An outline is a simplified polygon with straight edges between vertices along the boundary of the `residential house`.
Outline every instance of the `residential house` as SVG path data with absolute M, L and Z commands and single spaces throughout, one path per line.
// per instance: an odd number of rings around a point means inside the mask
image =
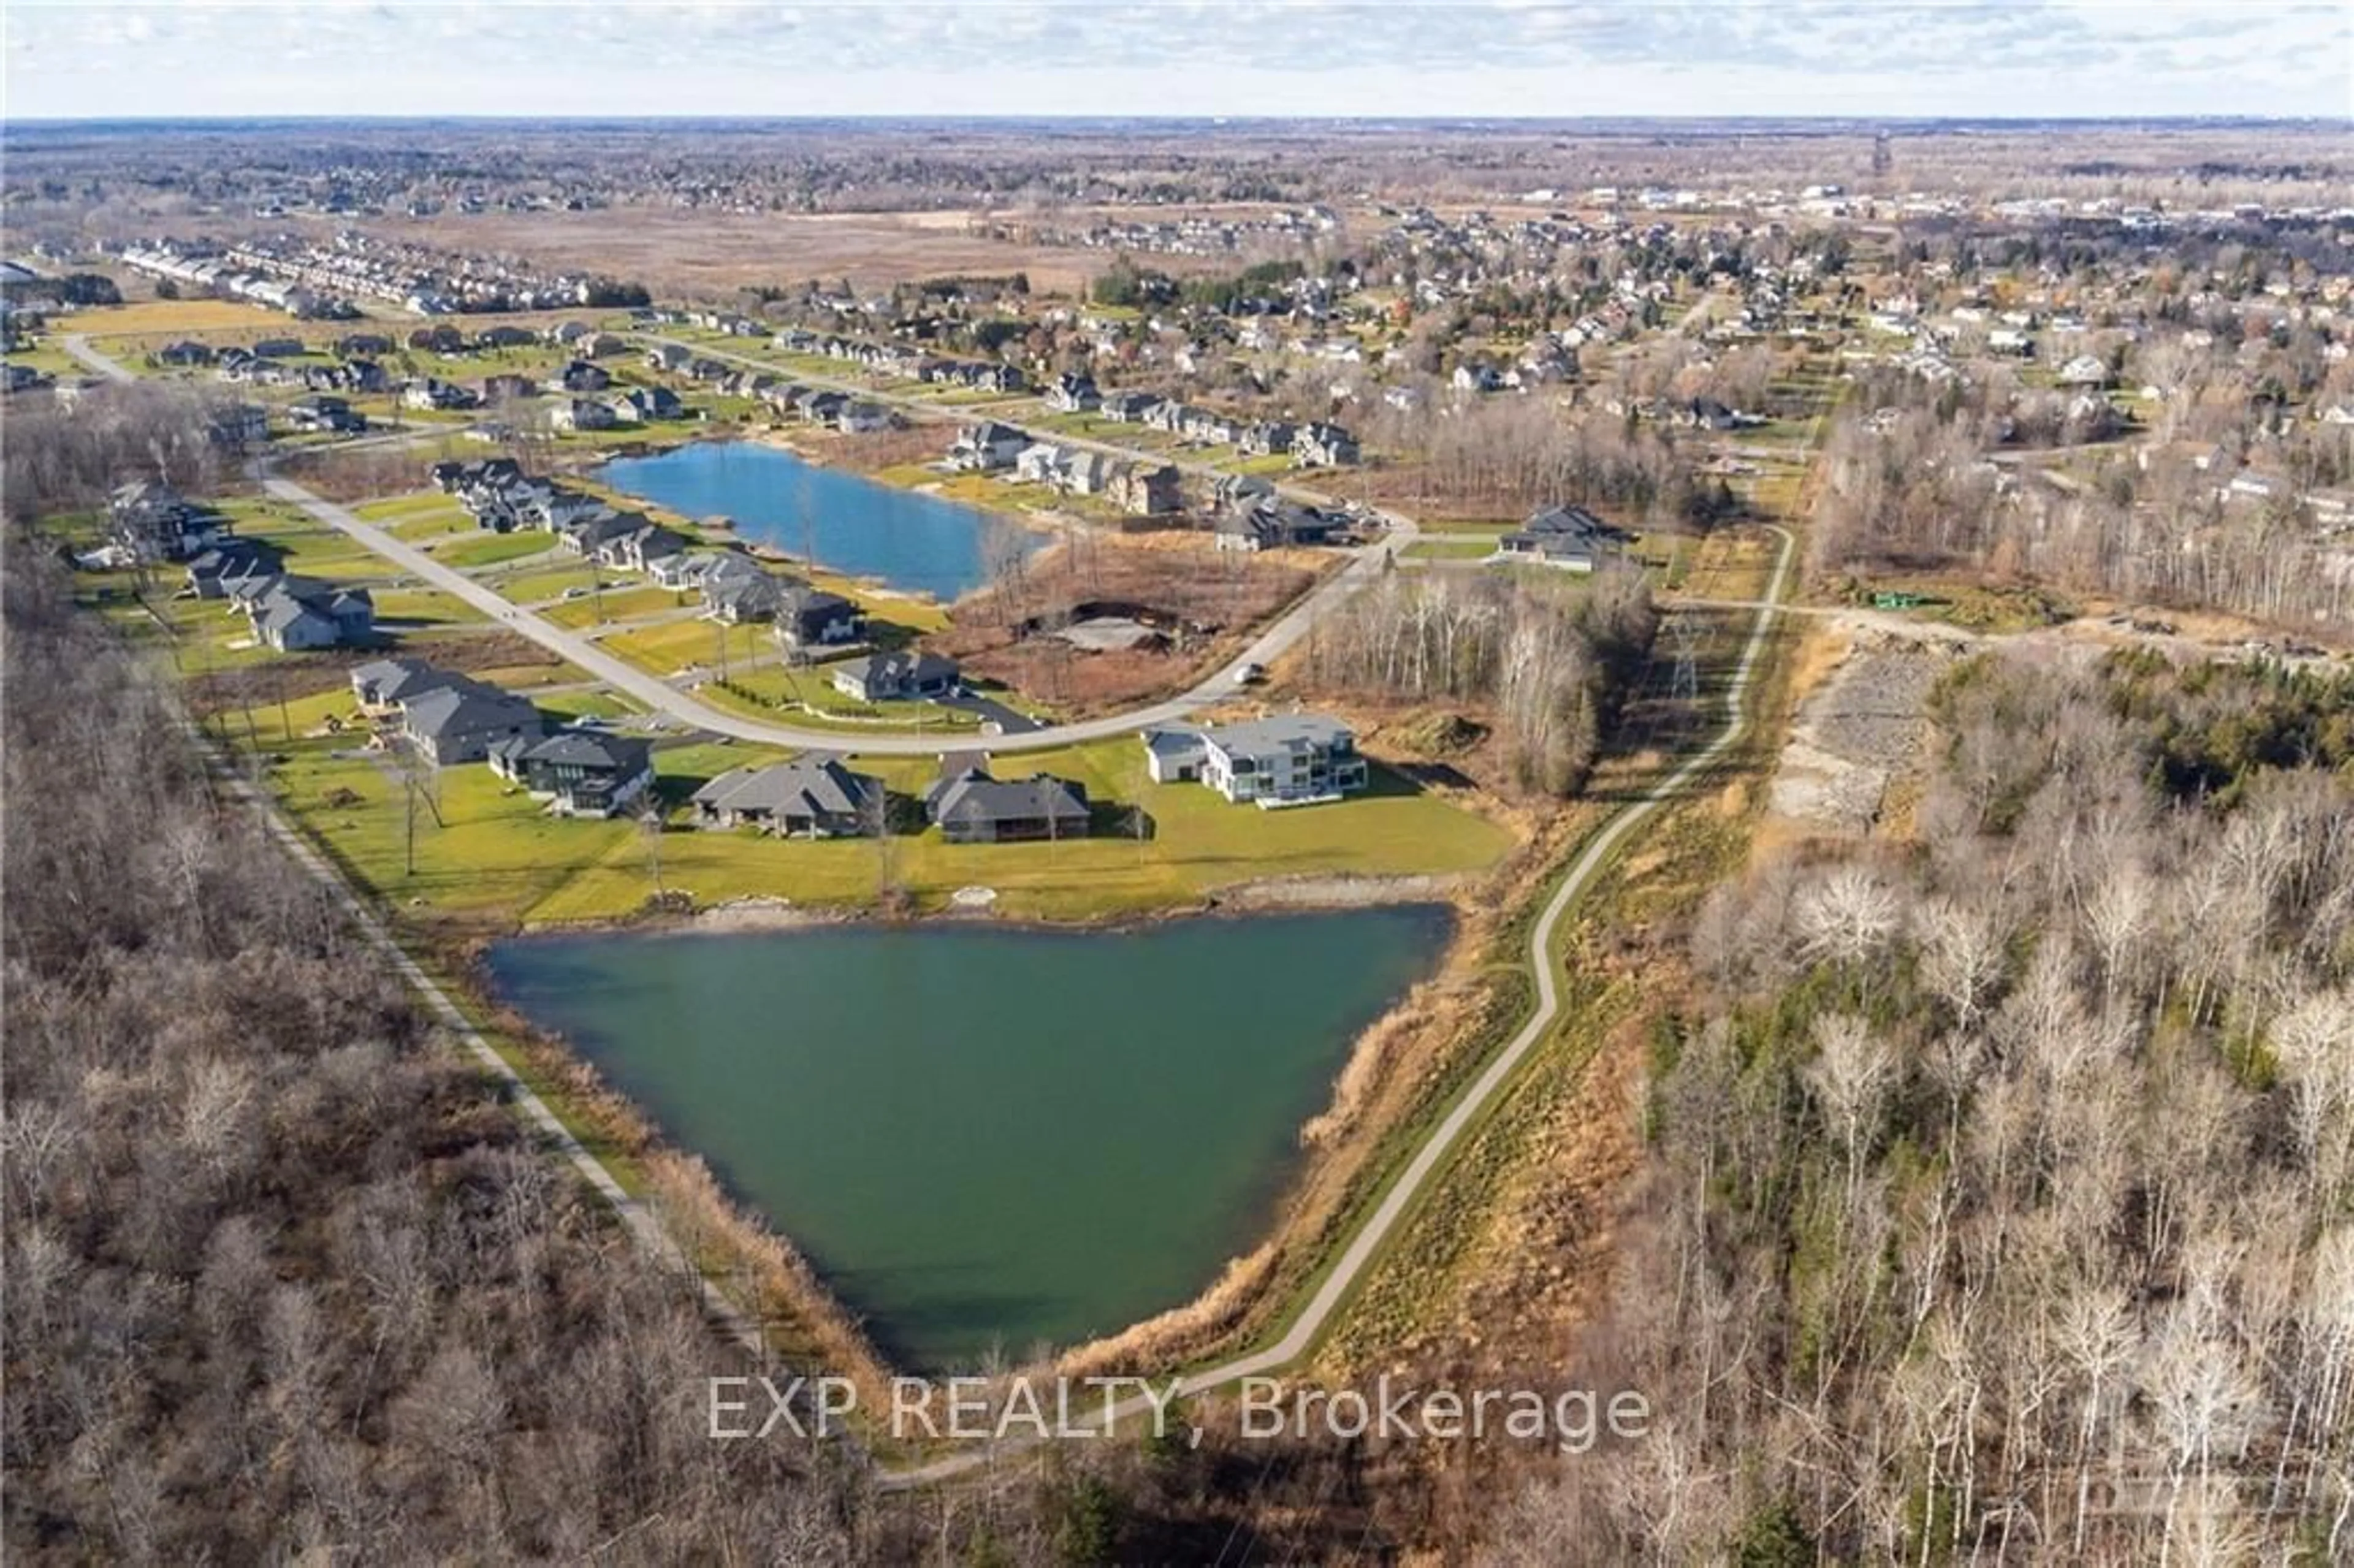
M 522 785 L 530 795 L 547 800 L 554 815 L 611 817 L 624 813 L 645 794 L 654 779 L 651 747 L 645 740 L 578 729 L 565 729 L 541 737 L 515 735 L 490 743 L 485 757 L 495 774 Z
M 411 657 L 393 657 L 355 665 L 349 673 L 355 699 L 366 709 L 382 711 L 397 709 L 425 693 L 464 682 L 465 678 Z
M 2112 378 L 2106 366 L 2098 358 L 2090 355 L 2080 355 L 2069 360 L 2060 367 L 2054 379 L 2063 387 L 2095 389 L 2104 388 L 2110 385 Z
M 278 652 L 288 652 L 366 643 L 374 638 L 373 598 L 367 591 L 290 574 L 280 574 L 260 578 L 248 577 L 229 587 L 226 596 L 247 613 L 256 641 Z
M 154 357 L 159 365 L 173 367 L 191 367 L 210 365 L 216 360 L 215 351 L 208 345 L 190 340 L 185 340 L 165 345 L 155 352 Z
M 1077 413 L 1094 410 L 1101 406 L 1101 396 L 1093 379 L 1084 375 L 1066 374 L 1058 377 L 1044 396 L 1048 408 L 1059 412 Z
M 1179 470 L 1170 463 L 1157 466 L 1137 463 L 1121 465 L 1105 493 L 1126 512 L 1134 515 L 1160 515 L 1177 512 L 1182 506 L 1182 482 Z
M 607 404 L 623 422 L 644 422 L 659 419 L 675 419 L 684 417 L 684 406 L 677 394 L 666 387 L 629 387 L 606 398 Z
M 857 641 L 864 631 L 864 617 L 855 604 L 843 597 L 803 584 L 792 584 L 780 590 L 773 614 L 779 640 L 790 648 L 801 649 L 838 646 Z
M 661 344 L 648 350 L 645 359 L 648 367 L 656 371 L 674 372 L 683 371 L 694 357 L 692 351 L 684 345 L 676 344 Z
M 519 738 L 536 738 L 545 733 L 544 719 L 529 703 L 496 688 L 461 678 L 402 702 L 402 734 L 432 766 L 444 767 L 487 759 L 492 746 Z
M 1214 521 L 1215 546 L 1223 550 L 1255 551 L 1323 545 L 1346 521 L 1336 514 L 1265 494 L 1223 509 Z
M 1333 467 L 1352 465 L 1359 461 L 1360 450 L 1356 438 L 1341 426 L 1322 422 L 1312 422 L 1299 428 L 1290 446 L 1297 467 Z
M 410 382 L 401 392 L 401 400 L 404 406 L 417 410 L 459 410 L 477 407 L 481 401 L 480 396 L 469 388 L 431 376 Z
M 549 426 L 557 431 L 575 432 L 603 430 L 615 428 L 618 422 L 613 409 L 605 403 L 583 397 L 571 397 L 555 404 L 548 412 Z
M 891 429 L 896 418 L 889 409 L 880 405 L 864 401 L 849 401 L 841 408 L 835 417 L 835 427 L 845 433 L 868 433 Z
M 599 561 L 616 569 L 646 572 L 662 560 L 682 555 L 686 550 L 686 539 L 674 532 L 634 514 L 627 514 L 637 525 L 602 540 L 594 552 Z
M 548 379 L 546 389 L 552 394 L 583 395 L 605 390 L 610 383 L 610 376 L 600 366 L 586 360 L 572 360 Z
M 1331 800 L 1366 787 L 1370 778 L 1367 762 L 1355 749 L 1352 731 L 1337 720 L 1313 714 L 1294 714 L 1229 725 L 1208 726 L 1199 731 L 1200 755 L 1193 758 L 1175 737 L 1182 731 L 1154 731 L 1146 737 L 1149 767 L 1156 779 L 1181 779 L 1191 773 L 1230 802 L 1254 801 L 1263 808 Z
M 1087 836 L 1091 821 L 1084 786 L 1041 772 L 1023 780 L 999 780 L 991 776 L 978 758 L 944 757 L 942 774 L 925 797 L 926 814 L 951 844 L 1052 841 Z
M 1287 453 L 1292 450 L 1296 430 L 1291 424 L 1280 421 L 1256 421 L 1243 428 L 1238 446 L 1246 456 L 1265 456 Z
M 658 586 L 674 590 L 684 590 L 700 587 L 712 567 L 721 557 L 714 552 L 683 551 L 652 561 L 647 567 L 647 574 Z
M 200 550 L 187 560 L 186 576 L 188 588 L 200 600 L 228 598 L 233 585 L 249 578 L 278 576 L 279 550 L 265 543 L 226 536 L 217 544 Z
M 875 835 L 883 830 L 887 798 L 882 779 L 849 769 L 837 755 L 812 752 L 779 765 L 738 768 L 710 780 L 691 798 L 696 826 L 722 829 L 749 827 L 779 836 L 822 838 Z
M 249 452 L 266 446 L 270 439 L 269 410 L 263 404 L 235 401 L 212 406 L 207 412 L 207 436 L 213 445 L 233 452 Z
M 143 560 L 182 560 L 228 537 L 231 524 L 217 513 L 189 502 L 159 480 L 140 480 L 117 487 L 109 497 L 109 529 L 114 540 Z
M 847 661 L 832 668 L 831 679 L 836 689 L 855 701 L 866 703 L 941 697 L 955 693 L 961 673 L 955 660 L 928 652 L 891 652 Z
M 1521 528 L 1500 537 L 1498 554 L 1580 572 L 1593 572 L 1606 556 L 1613 553 L 1628 535 L 1581 507 L 1555 505 L 1540 509 L 1524 521 Z
M 343 397 L 321 394 L 299 398 L 287 405 L 286 413 L 290 424 L 295 431 L 355 433 L 366 429 L 366 419 Z
M 721 571 L 717 566 L 707 569 L 702 585 L 705 617 L 727 624 L 744 624 L 772 620 L 782 603 L 786 584 L 782 578 L 758 568 L 743 556 L 728 556 L 720 560 L 743 560 L 749 570 Z
M 1103 417 L 1117 422 L 1144 422 L 1162 399 L 1156 395 L 1135 391 L 1114 393 L 1102 398 L 1100 407 Z
M 433 483 L 445 493 L 457 494 L 478 488 L 496 487 L 525 478 L 520 463 L 510 456 L 467 461 L 448 460 L 435 463 L 429 471 Z
M 961 471 L 990 472 L 1013 467 L 1024 449 L 1030 444 L 1028 436 L 1014 428 L 994 420 L 965 425 L 948 451 L 949 465 Z

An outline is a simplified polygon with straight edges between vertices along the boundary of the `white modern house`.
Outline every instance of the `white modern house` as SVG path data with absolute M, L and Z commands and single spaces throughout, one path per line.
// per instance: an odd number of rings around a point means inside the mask
M 1235 724 L 1203 727 L 1173 726 L 1143 732 L 1150 776 L 1157 782 L 1199 781 L 1232 802 L 1254 801 L 1263 809 L 1336 800 L 1369 783 L 1369 764 L 1355 749 L 1352 731 L 1338 721 L 1320 715 L 1295 714 Z

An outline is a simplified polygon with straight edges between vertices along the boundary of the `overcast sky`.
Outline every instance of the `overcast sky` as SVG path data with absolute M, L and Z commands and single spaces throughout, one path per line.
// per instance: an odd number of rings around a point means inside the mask
M 382 114 L 672 115 L 935 114 L 1522 116 L 1767 114 L 1904 116 L 2354 115 L 2354 0 L 1450 0 L 1447 4 L 1335 0 L 831 0 L 819 4 L 451 4 L 429 0 L 304 0 L 304 4 L 0 0 L 8 118 Z

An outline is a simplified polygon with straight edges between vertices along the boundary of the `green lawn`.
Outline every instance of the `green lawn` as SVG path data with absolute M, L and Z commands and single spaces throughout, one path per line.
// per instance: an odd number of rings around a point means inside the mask
M 1045 844 L 950 846 L 931 831 L 891 841 L 896 878 L 923 906 L 938 907 L 960 887 L 979 885 L 999 892 L 998 909 L 1015 916 L 1073 918 L 1189 904 L 1218 887 L 1263 878 L 1313 874 L 1398 874 L 1477 871 L 1493 863 L 1511 843 L 1506 830 L 1378 772 L 1373 792 L 1335 805 L 1272 811 L 1227 804 L 1201 785 L 1153 785 L 1146 779 L 1140 743 L 1128 737 L 1075 748 L 1007 757 L 996 768 L 1002 777 L 1045 771 L 1086 782 L 1091 799 L 1112 803 L 1109 836 Z M 882 857 L 873 841 L 782 842 L 747 835 L 673 831 L 663 838 L 663 868 L 666 885 L 691 889 L 700 902 L 762 895 L 816 905 L 864 905 L 875 896 Z M 627 846 L 600 859 L 528 912 L 534 922 L 588 918 L 636 906 L 650 889 L 642 846 Z M 918 793 L 934 771 L 928 759 L 886 758 L 856 762 L 906 793 Z M 1128 835 L 1127 803 L 1141 804 L 1153 827 L 1142 842 Z M 681 767 L 684 758 L 666 755 L 665 767 Z
M 886 849 L 867 839 L 814 842 L 689 830 L 675 820 L 660 842 L 663 885 L 688 892 L 703 906 L 754 895 L 822 906 L 864 906 L 875 897 L 884 865 L 923 907 L 940 907 L 957 889 L 980 885 L 997 890 L 1004 913 L 1068 919 L 1185 905 L 1221 886 L 1266 877 L 1328 874 L 1391 874 L 1477 871 L 1495 863 L 1511 842 L 1505 830 L 1378 772 L 1372 792 L 1339 804 L 1271 812 L 1226 804 L 1200 785 L 1150 785 L 1133 736 L 1074 748 L 1001 759 L 1001 777 L 1045 770 L 1086 783 L 1108 835 L 1046 844 L 949 846 L 934 832 L 893 836 Z M 254 710 L 260 744 L 288 758 L 272 774 L 278 799 L 359 875 L 392 900 L 444 914 L 544 923 L 613 917 L 639 908 L 653 886 L 646 843 L 634 823 L 556 821 L 477 764 L 441 770 L 436 781 L 440 821 L 419 807 L 413 874 L 408 869 L 407 794 L 384 757 L 365 752 L 359 732 L 323 733 L 327 718 L 351 714 L 349 693 L 339 690 L 288 705 L 296 739 L 287 740 L 274 704 Z M 674 803 L 726 768 L 777 761 L 779 753 L 758 747 L 703 743 L 657 752 L 663 793 Z M 904 795 L 918 794 L 935 772 L 929 758 L 853 759 Z M 1151 834 L 1136 839 L 1127 803 L 1142 805 Z M 551 698 L 549 711 L 591 711 L 600 705 Z
M 556 547 L 553 535 L 536 531 L 502 533 L 477 530 L 472 537 L 457 538 L 435 551 L 436 559 L 459 569 L 503 564 L 546 554 Z
M 1418 539 L 1403 553 L 1405 557 L 1411 559 L 1473 560 L 1484 558 L 1495 553 L 1497 535 L 1457 535 L 1445 537 Z
M 575 630 L 597 625 L 603 621 L 625 621 L 694 604 L 693 597 L 652 585 L 637 587 L 610 587 L 599 596 L 586 596 L 563 601 L 542 611 L 543 618 L 557 626 Z
M 357 542 L 283 502 L 247 498 L 222 502 L 217 509 L 233 520 L 238 535 L 274 543 L 282 552 L 285 570 L 324 578 L 366 583 L 382 582 L 387 575 L 386 563 Z
M 371 591 L 376 615 L 382 620 L 411 621 L 438 625 L 452 625 L 480 622 L 485 619 L 477 611 L 451 594 L 437 588 L 376 588 Z
M 535 565 L 485 577 L 486 584 L 517 604 L 535 604 L 556 599 L 572 588 L 588 588 L 598 579 L 611 587 L 617 580 L 610 572 L 594 572 L 576 556 L 561 554 L 546 566 Z
M 687 666 L 716 667 L 720 655 L 720 628 L 717 622 L 693 618 L 653 626 L 615 632 L 599 640 L 599 645 L 610 653 L 652 673 L 666 677 Z M 774 648 L 764 628 L 754 626 L 726 629 L 726 648 L 731 661 L 747 659 Z

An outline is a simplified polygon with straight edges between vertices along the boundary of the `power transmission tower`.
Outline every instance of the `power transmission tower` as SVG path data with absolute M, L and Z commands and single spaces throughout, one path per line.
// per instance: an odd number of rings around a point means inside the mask
M 1666 626 L 1675 655 L 1671 696 L 1678 703 L 1697 702 L 1699 694 L 1698 662 L 1700 630 L 1696 621 L 1688 613 L 1670 617 Z
M 1872 157 L 1872 173 L 1875 179 L 1885 180 L 1893 174 L 1893 146 L 1889 133 L 1885 130 L 1876 132 Z

